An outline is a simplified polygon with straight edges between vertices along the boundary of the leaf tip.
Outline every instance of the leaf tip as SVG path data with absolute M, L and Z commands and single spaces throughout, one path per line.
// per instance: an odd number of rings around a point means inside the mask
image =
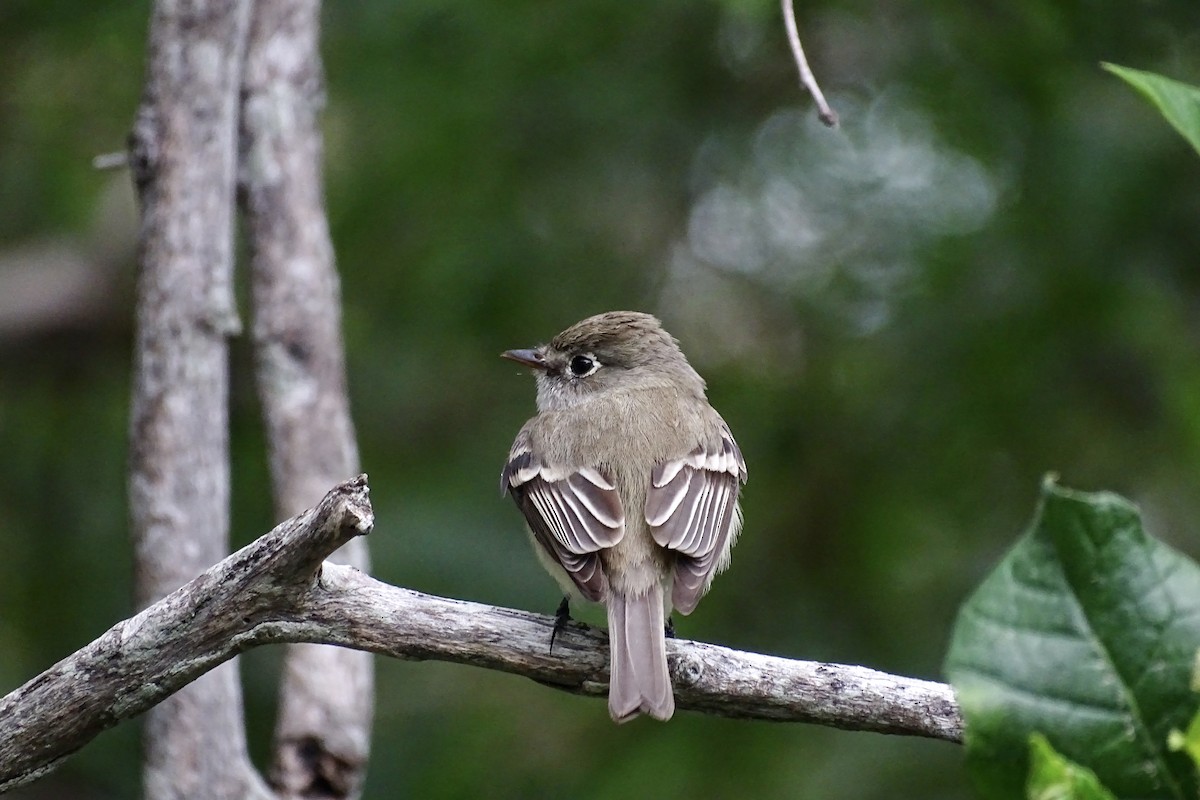
M 1041 485 L 1042 502 L 1057 501 L 1086 506 L 1097 512 L 1131 514 L 1139 517 L 1139 511 L 1136 504 L 1119 494 L 1109 491 L 1100 491 L 1092 492 L 1068 488 L 1059 483 L 1059 474 L 1050 471 L 1043 478 Z

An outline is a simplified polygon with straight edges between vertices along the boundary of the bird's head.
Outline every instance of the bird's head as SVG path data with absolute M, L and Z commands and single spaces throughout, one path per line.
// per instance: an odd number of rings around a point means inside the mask
M 704 382 L 688 363 L 677 342 L 654 316 L 639 312 L 617 311 L 600 314 L 580 321 L 555 336 L 549 343 L 534 348 L 505 351 L 503 357 L 534 369 L 538 386 L 538 406 L 540 410 L 556 410 L 586 402 L 602 391 L 636 391 L 640 389 L 673 387 L 682 392 L 704 397 Z

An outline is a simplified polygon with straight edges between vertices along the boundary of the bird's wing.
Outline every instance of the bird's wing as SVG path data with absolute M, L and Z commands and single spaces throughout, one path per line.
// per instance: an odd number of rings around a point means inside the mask
M 537 542 L 565 571 L 586 598 L 593 601 L 603 600 L 607 589 L 607 580 L 602 570 L 598 551 L 617 544 L 625 532 L 625 517 L 619 495 L 611 478 L 598 468 L 586 467 L 571 471 L 546 465 L 534 454 L 526 431 L 522 431 L 515 442 L 501 476 L 501 492 L 511 494 L 524 515 Z
M 708 588 L 714 575 L 726 566 L 730 550 L 741 526 L 741 515 L 737 500 L 741 484 L 747 477 L 745 461 L 727 426 L 722 425 L 720 439 L 714 446 L 699 445 L 685 456 L 663 462 L 653 468 L 645 510 L 645 517 L 654 539 L 660 546 L 677 552 L 672 593 L 672 606 L 684 614 L 690 613 Z

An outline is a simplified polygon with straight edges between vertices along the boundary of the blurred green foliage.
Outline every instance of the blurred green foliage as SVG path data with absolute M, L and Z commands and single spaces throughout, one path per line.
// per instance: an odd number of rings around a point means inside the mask
M 1031 734 L 1029 745 L 1032 764 L 1026 792 L 1027 800 L 1115 800 L 1114 796 L 1099 781 L 1094 772 L 1071 761 L 1055 751 L 1043 734 Z
M 797 86 L 775 3 L 767 0 L 417 3 L 327 3 L 324 33 L 328 206 L 342 276 L 351 393 L 378 521 L 371 541 L 378 576 L 415 589 L 551 612 L 559 599 L 528 549 L 517 512 L 495 489 L 510 439 L 533 408 L 531 381 L 495 357 L 503 349 L 534 344 L 594 311 L 625 307 L 654 311 L 678 334 L 750 463 L 746 530 L 731 567 L 693 617 L 677 621 L 682 636 L 798 657 L 844 661 L 936 678 L 957 606 L 1031 517 L 1040 475 L 1053 468 L 1072 486 L 1115 489 L 1136 500 L 1162 537 L 1195 556 L 1200 470 L 1200 165 L 1184 142 L 1097 64 L 1109 60 L 1195 82 L 1200 78 L 1200 8 L 1183 0 L 1135 3 L 865 4 L 820 0 L 797 9 L 809 58 L 844 127 L 825 131 Z M 131 612 L 124 472 L 135 224 L 128 174 L 95 172 L 91 157 L 122 148 L 140 91 L 148 3 L 8 0 L 0 13 L 0 278 L 26 275 L 49 254 L 84 270 L 90 305 L 0 330 L 0 691 L 15 687 Z M 447 665 L 380 662 L 376 745 L 367 796 L 659 797 L 966 798 L 961 749 L 943 743 L 681 715 L 667 725 L 612 726 L 601 703 L 560 694 L 517 678 Z M 234 538 L 241 544 L 272 524 L 247 342 L 234 342 Z M 40 785 L 43 796 L 131 797 L 137 788 L 135 725 L 106 734 Z M 243 660 L 255 756 L 266 754 L 278 653 L 258 652 Z

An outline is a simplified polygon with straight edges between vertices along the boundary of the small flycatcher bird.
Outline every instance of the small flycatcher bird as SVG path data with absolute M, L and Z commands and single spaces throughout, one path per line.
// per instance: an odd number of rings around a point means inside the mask
M 745 461 L 725 421 L 706 399 L 704 381 L 689 364 L 674 338 L 649 314 L 621 311 L 596 315 L 571 326 L 540 347 L 506 351 L 502 356 L 536 370 L 538 412 L 518 433 L 501 476 L 502 492 L 511 493 L 526 520 L 539 558 L 568 594 L 606 605 L 610 645 L 609 711 L 614 720 L 621 723 L 644 713 L 662 721 L 671 718 L 675 704 L 665 651 L 665 621 L 672 608 L 690 615 L 716 575 L 726 567 L 743 521 L 737 498 L 747 475 Z M 568 600 L 564 597 L 559 623 L 566 622 Z

